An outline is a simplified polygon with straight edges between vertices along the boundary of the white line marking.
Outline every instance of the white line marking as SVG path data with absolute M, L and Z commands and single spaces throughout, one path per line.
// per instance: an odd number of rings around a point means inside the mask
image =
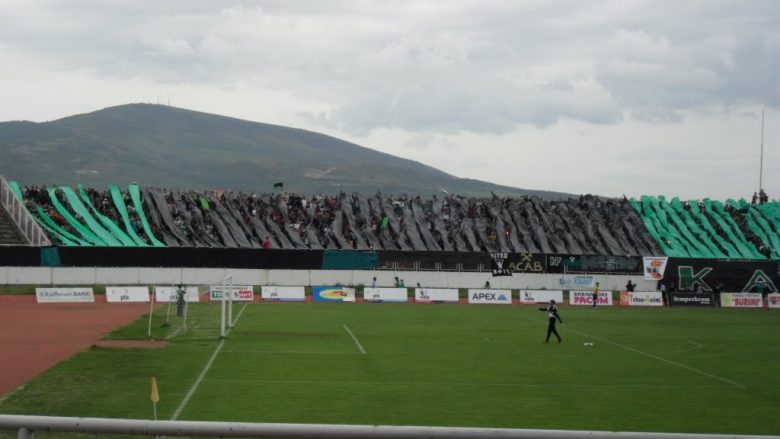
M 663 358 L 625 345 L 602 338 L 597 336 L 572 329 L 567 327 L 568 330 L 575 333 L 596 339 L 601 341 L 647 357 L 691 371 L 701 375 L 721 381 L 742 389 L 747 389 L 745 385 L 732 381 L 722 377 L 705 372 L 687 365 Z M 530 320 L 539 321 L 535 319 Z
M 358 355 L 358 353 L 352 352 L 337 352 L 315 351 L 285 351 L 263 350 L 223 350 L 222 353 L 233 353 L 242 354 L 246 353 L 251 354 L 267 354 L 271 355 L 278 354 L 290 354 L 313 355 Z
M 341 325 L 351 337 L 358 348 L 360 350 L 361 354 L 366 354 L 365 350 L 357 338 L 346 324 Z
M 214 352 L 206 364 L 204 368 L 183 399 L 172 415 L 171 420 L 176 420 L 180 415 L 204 378 L 223 346 L 227 338 L 223 338 L 217 346 Z M 248 304 L 244 304 L 235 320 L 236 324 L 247 305 Z M 226 331 L 226 335 L 228 335 L 232 327 Z
M 521 383 L 461 382 L 418 382 L 414 381 L 392 382 L 370 381 L 339 381 L 317 380 L 287 380 L 223 378 L 210 378 L 208 382 L 226 382 L 247 383 L 306 384 L 349 385 L 404 385 L 415 386 L 419 385 L 432 386 L 494 387 L 545 388 L 709 388 L 731 389 L 728 385 L 689 385 L 652 383 L 640 384 L 563 384 L 559 383 L 551 384 Z
M 674 354 L 683 353 L 703 348 L 704 345 L 695 341 L 683 338 L 677 338 L 678 340 L 682 340 L 689 343 L 689 344 L 693 344 L 695 346 L 689 348 L 672 351 L 663 352 L 663 354 Z
M 166 337 L 166 340 L 170 340 L 181 332 L 183 326 L 180 326 L 172 333 Z

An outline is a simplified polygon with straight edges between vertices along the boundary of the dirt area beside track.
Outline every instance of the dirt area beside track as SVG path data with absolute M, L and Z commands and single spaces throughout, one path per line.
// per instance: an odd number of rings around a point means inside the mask
M 95 303 L 53 303 L 41 304 L 35 303 L 35 295 L 0 295 L 0 397 L 13 389 L 48 369 L 62 360 L 93 345 L 105 335 L 120 326 L 130 323 L 148 311 L 150 305 L 141 303 L 105 303 L 104 299 Z

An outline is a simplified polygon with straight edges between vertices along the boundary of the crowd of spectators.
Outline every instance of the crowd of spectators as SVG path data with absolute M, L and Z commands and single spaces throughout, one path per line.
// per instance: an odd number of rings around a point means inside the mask
M 314 195 L 309 197 L 293 193 L 252 193 L 217 191 L 193 192 L 149 188 L 142 191 L 144 206 L 152 233 L 168 245 L 188 246 L 317 249 L 491 251 L 572 254 L 638 255 L 661 254 L 660 249 L 648 233 L 642 220 L 626 199 L 610 199 L 588 195 L 557 201 L 544 200 L 536 197 L 490 198 L 465 197 L 454 195 L 426 198 L 418 196 L 376 194 L 366 197 L 359 194 Z M 29 186 L 24 189 L 25 202 L 31 212 L 40 211 L 69 233 L 79 237 L 79 231 L 52 201 L 47 187 Z M 124 229 L 124 220 L 110 192 L 85 188 L 86 197 L 97 212 Z M 747 240 L 767 257 L 773 251 L 749 226 L 743 216 L 727 203 L 727 209 Z M 145 227 L 127 192 L 122 192 L 122 202 L 128 213 L 130 227 L 141 240 L 149 242 Z M 61 190 L 54 190 L 58 203 L 87 228 L 86 223 L 71 206 Z M 713 228 L 724 240 L 730 238 L 714 221 Z M 763 203 L 766 193 L 757 196 Z

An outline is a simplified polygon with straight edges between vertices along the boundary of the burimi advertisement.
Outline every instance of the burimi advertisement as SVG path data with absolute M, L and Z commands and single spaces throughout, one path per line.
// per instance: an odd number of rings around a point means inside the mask
M 759 308 L 763 307 L 763 301 L 761 293 L 721 293 L 720 298 L 722 307 L 739 308 Z

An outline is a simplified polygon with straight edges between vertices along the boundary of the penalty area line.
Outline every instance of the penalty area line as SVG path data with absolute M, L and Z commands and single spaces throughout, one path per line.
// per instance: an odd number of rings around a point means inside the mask
M 219 342 L 212 355 L 196 380 L 190 388 L 183 399 L 178 406 L 171 417 L 171 420 L 177 420 L 180 415 L 188 403 L 203 380 L 222 348 L 227 338 L 223 338 Z M 247 305 L 246 302 L 239 312 L 234 322 L 237 323 Z M 229 334 L 233 326 L 227 328 L 226 335 Z
M 366 352 L 360 342 L 354 334 L 346 324 L 342 325 L 345 330 L 350 336 L 362 354 L 366 355 Z
M 587 333 L 568 328 L 569 331 L 604 342 L 641 355 L 675 366 L 694 372 L 703 376 L 709 377 L 742 389 L 748 388 L 744 385 L 728 379 L 712 374 L 703 371 L 684 364 L 680 363 L 661 357 L 628 346 Z

